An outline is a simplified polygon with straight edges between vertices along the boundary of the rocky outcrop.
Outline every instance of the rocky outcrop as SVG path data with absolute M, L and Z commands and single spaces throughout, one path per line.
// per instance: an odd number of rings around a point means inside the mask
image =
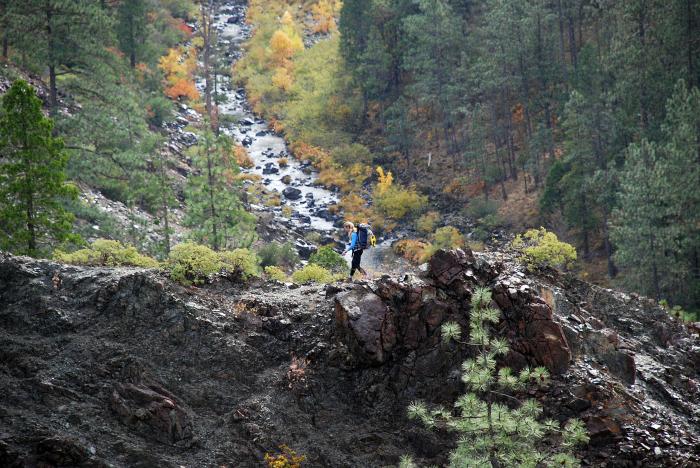
M 512 351 L 502 363 L 511 366 L 546 365 L 554 372 L 550 385 L 533 395 L 542 401 L 546 416 L 561 420 L 577 416 L 586 422 L 592 442 L 579 453 L 586 464 L 599 466 L 692 466 L 700 462 L 698 395 L 699 339 L 645 299 L 605 290 L 552 273 L 543 276 L 531 275 L 507 255 L 439 251 L 420 276 L 386 277 L 367 282 L 298 287 L 275 283 L 236 284 L 223 277 L 202 288 L 182 288 L 157 272 L 128 268 L 84 268 L 0 254 L 0 465 L 5 466 L 260 466 L 265 453 L 285 444 L 307 457 L 305 465 L 350 467 L 395 465 L 401 455 L 409 452 L 426 464 L 444 464 L 453 440 L 451 434 L 431 432 L 405 417 L 406 406 L 415 398 L 449 407 L 464 390 L 460 377 L 460 364 L 473 352 L 468 345 L 441 343 L 440 325 L 449 319 L 468 325 L 470 296 L 477 286 L 488 286 L 503 318 L 494 331 L 508 338 Z
M 417 349 L 428 341 L 435 346 L 436 330 L 446 320 L 464 322 L 469 314 L 469 299 L 477 286 L 489 286 L 493 291 L 494 304 L 502 311 L 503 319 L 500 333 L 508 337 L 511 344 L 511 356 L 516 368 L 527 364 L 546 366 L 552 373 L 561 374 L 568 369 L 571 359 L 569 346 L 561 326 L 554 318 L 550 306 L 527 285 L 521 283 L 517 277 L 494 276 L 495 271 L 491 269 L 479 269 L 471 251 L 438 251 L 431 261 L 426 281 L 410 276 L 401 281 L 386 277 L 375 283 L 373 292 L 370 288 L 358 288 L 338 295 L 335 300 L 336 316 L 341 333 L 345 332 L 349 342 L 368 362 L 383 364 L 394 349 L 403 352 Z

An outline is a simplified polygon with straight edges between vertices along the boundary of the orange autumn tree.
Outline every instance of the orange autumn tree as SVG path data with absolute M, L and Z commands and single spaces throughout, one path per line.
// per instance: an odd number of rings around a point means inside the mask
M 161 57 L 158 65 L 165 75 L 165 94 L 172 99 L 176 99 L 184 97 L 192 101 L 199 99 L 199 94 L 194 82 L 194 75 L 197 65 L 196 51 L 192 48 L 185 49 L 181 47 L 169 49 L 167 54 Z

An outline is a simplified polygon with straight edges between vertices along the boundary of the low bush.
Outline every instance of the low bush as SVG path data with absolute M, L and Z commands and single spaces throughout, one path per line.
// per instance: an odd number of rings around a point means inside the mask
M 319 265 L 310 263 L 303 267 L 303 268 L 296 271 L 292 274 L 292 281 L 299 284 L 312 283 L 329 283 L 333 282 L 334 278 L 331 272 Z
M 414 214 L 422 210 L 427 202 L 427 197 L 418 193 L 414 188 L 404 188 L 393 184 L 380 194 L 375 194 L 374 201 L 381 212 L 387 216 L 394 219 L 401 219 L 410 214 Z
M 188 242 L 176 245 L 171 249 L 167 263 L 167 267 L 173 280 L 186 285 L 204 283 L 208 277 L 220 271 L 223 265 L 218 254 L 206 246 Z
M 431 211 L 426 213 L 417 219 L 416 223 L 416 227 L 419 232 L 425 235 L 432 233 L 435 229 L 436 224 L 440 222 L 440 214 L 435 211 Z
M 530 269 L 541 268 L 547 266 L 568 268 L 574 263 L 577 257 L 575 248 L 569 244 L 558 240 L 557 235 L 542 228 L 529 230 L 521 235 L 517 235 L 511 245 L 513 248 L 522 253 L 521 261 Z
M 399 255 L 416 264 L 422 263 L 425 257 L 426 251 L 430 246 L 430 244 L 424 241 L 415 239 L 405 239 L 395 242 L 392 247 L 394 252 Z
M 372 155 L 370 151 L 366 146 L 356 143 L 351 144 L 338 145 L 331 153 L 333 161 L 345 167 L 349 167 L 357 163 L 367 166 L 371 165 L 372 161 Z
M 286 445 L 280 445 L 279 448 L 281 452 L 277 454 L 266 453 L 264 456 L 264 460 L 266 464 L 267 468 L 301 468 L 303 462 L 305 461 L 306 457 L 302 455 L 298 455 L 297 452 Z
M 435 249 L 454 249 L 463 247 L 464 243 L 464 239 L 459 230 L 451 226 L 444 226 L 436 230 L 434 234 L 432 243 L 435 247 Z
M 133 246 L 127 245 L 126 246 L 117 241 L 104 239 L 97 239 L 87 248 L 78 250 L 71 253 L 67 253 L 60 250 L 56 250 L 53 256 L 56 261 L 73 264 L 101 266 L 132 266 L 148 268 L 158 268 L 160 265 L 158 261 L 150 257 L 140 254 Z
M 222 268 L 232 273 L 239 274 L 242 279 L 246 280 L 251 277 L 260 275 L 260 259 L 256 253 L 246 248 L 241 248 L 230 251 L 223 251 L 219 253 L 219 258 L 222 264 Z
M 433 236 L 433 241 L 425 248 L 421 261 L 425 262 L 431 258 L 434 254 L 436 252 L 441 249 L 454 249 L 463 247 L 464 243 L 464 239 L 460 232 L 455 228 L 451 226 L 446 226 L 436 230 Z
M 318 265 L 332 272 L 344 272 L 348 267 L 346 260 L 330 246 L 324 246 L 320 248 L 310 256 L 309 263 Z
M 296 248 L 289 241 L 283 244 L 273 241 L 260 248 L 257 253 L 261 260 L 260 264 L 262 267 L 275 266 L 294 267 L 299 261 L 299 257 Z
M 465 213 L 470 217 L 477 220 L 496 213 L 498 206 L 496 202 L 487 198 L 483 197 L 472 198 L 465 210 Z
M 271 265 L 264 267 L 265 276 L 269 279 L 278 281 L 283 282 L 287 281 L 287 275 L 283 270 L 276 266 Z
M 239 167 L 249 169 L 254 167 L 255 165 L 254 161 L 245 148 L 244 146 L 236 145 L 233 150 L 236 163 Z
M 305 239 L 310 242 L 314 244 L 318 244 L 321 243 L 322 239 L 322 235 L 317 231 L 308 231 L 304 236 Z
M 485 229 L 489 231 L 495 230 L 503 226 L 504 222 L 502 218 L 497 214 L 490 214 L 485 216 L 479 220 L 479 224 Z

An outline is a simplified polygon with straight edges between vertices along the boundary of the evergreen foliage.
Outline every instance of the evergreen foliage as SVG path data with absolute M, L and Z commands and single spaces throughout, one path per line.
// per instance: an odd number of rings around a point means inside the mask
M 265 267 L 270 266 L 274 266 L 292 268 L 299 262 L 299 256 L 296 249 L 293 244 L 289 242 L 281 243 L 273 241 L 259 248 L 257 253 L 261 259 L 261 266 Z
M 339 273 L 346 271 L 348 267 L 346 260 L 339 253 L 334 250 L 332 246 L 321 246 L 316 252 L 312 253 L 309 259 L 309 263 L 318 265 L 332 272 Z
M 71 232 L 74 217 L 64 209 L 63 202 L 77 198 L 78 191 L 74 185 L 66 183 L 65 171 L 68 160 L 62 140 L 52 136 L 53 122 L 41 113 L 41 103 L 32 87 L 22 80 L 16 80 L 2 99 L 2 114 L 0 118 L 0 220 L 0 249 L 33 256 L 38 256 L 48 252 L 52 244 L 77 239 Z
M 445 429 L 458 434 L 457 446 L 449 455 L 450 467 L 553 466 L 580 466 L 573 452 L 576 446 L 587 443 L 588 439 L 584 424 L 579 420 L 571 419 L 562 428 L 556 420 L 542 419 L 543 409 L 536 399 L 522 399 L 528 390 L 546 385 L 549 377 L 547 370 L 540 367 L 534 369 L 526 368 L 517 374 L 507 367 L 499 367 L 498 361 L 509 352 L 507 340 L 494 336 L 492 329 L 500 320 L 500 312 L 491 306 L 491 291 L 479 287 L 472 296 L 469 323 L 469 338 L 463 343 L 461 327 L 455 322 L 444 323 L 441 330 L 444 344 L 455 342 L 474 347 L 474 356 L 462 364 L 462 381 L 466 384 L 467 392 L 454 403 L 455 412 L 442 408 L 430 409 L 424 402 L 414 401 L 408 408 L 409 417 L 420 421 L 429 428 Z M 412 459 L 406 456 L 402 458 L 401 467 L 416 466 Z
M 239 188 L 235 176 L 239 171 L 233 152 L 233 148 L 230 138 L 224 135 L 216 136 L 208 129 L 202 135 L 200 144 L 193 159 L 193 163 L 198 173 L 189 176 L 186 192 L 187 212 L 186 223 L 191 229 L 191 235 L 194 240 L 208 244 L 215 250 L 248 246 L 254 241 L 254 216 L 243 209 L 238 194 Z

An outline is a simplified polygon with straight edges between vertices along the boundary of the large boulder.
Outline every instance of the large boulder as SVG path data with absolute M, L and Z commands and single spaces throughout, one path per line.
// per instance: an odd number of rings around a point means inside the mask
M 336 322 L 340 333 L 355 355 L 368 363 L 378 365 L 384 363 L 396 341 L 396 334 L 390 310 L 381 298 L 369 290 L 362 288 L 357 288 L 338 294 L 335 298 L 335 310 Z
M 503 314 L 512 351 L 524 356 L 530 360 L 533 364 L 545 366 L 549 371 L 555 374 L 562 374 L 568 369 L 572 356 L 570 348 L 560 324 L 553 320 L 552 308 L 528 286 L 515 277 L 500 280 L 493 288 L 493 298 Z
M 296 200 L 302 197 L 301 192 L 299 189 L 292 187 L 286 187 L 282 192 L 283 196 L 288 199 L 292 200 Z
M 127 383 L 117 385 L 113 391 L 110 402 L 112 409 L 123 423 L 135 429 L 135 431 L 164 443 L 170 444 L 192 438 L 193 434 L 191 418 L 188 412 L 180 403 L 177 398 L 161 387 L 156 385 Z

